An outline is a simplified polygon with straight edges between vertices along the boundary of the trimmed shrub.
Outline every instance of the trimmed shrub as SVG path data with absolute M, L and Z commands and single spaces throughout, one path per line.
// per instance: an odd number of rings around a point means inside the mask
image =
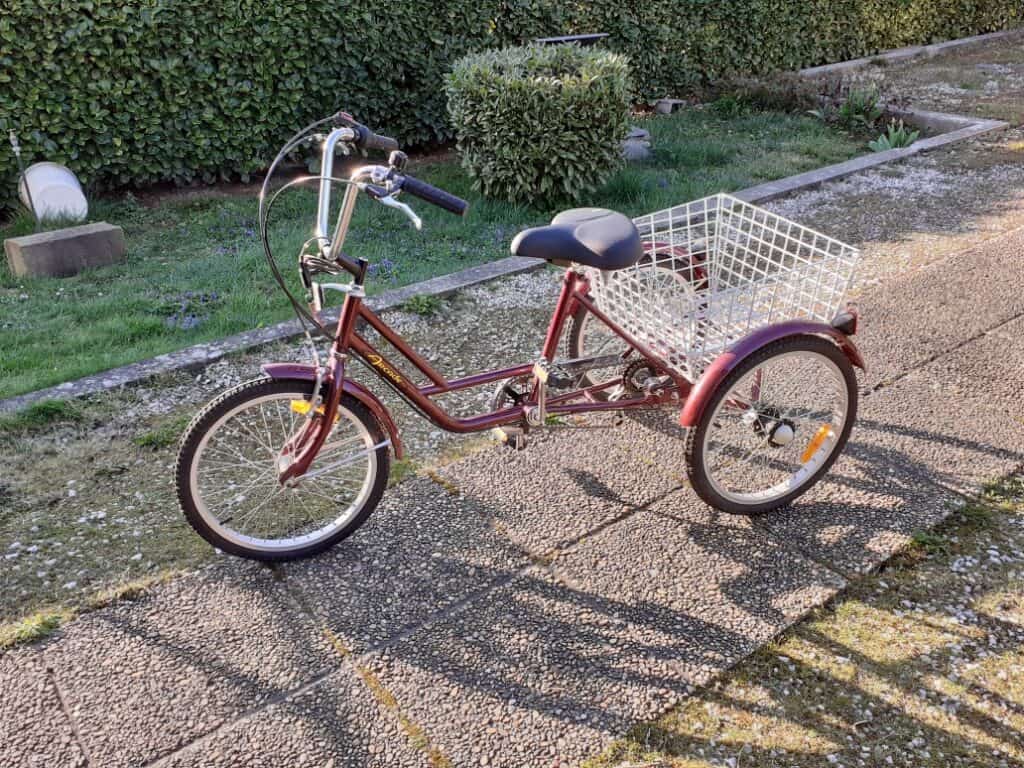
M 448 111 L 457 137 L 462 163 L 483 195 L 519 202 L 573 199 L 602 185 L 621 160 L 621 144 L 628 131 L 630 96 L 629 68 L 625 57 L 596 48 L 583 48 L 573 45 L 547 46 L 530 45 L 468 55 L 456 63 L 447 79 Z
M 453 0 L 425 4 L 420 0 L 293 0 L 2 0 L 0 35 L 0 202 L 14 198 L 14 161 L 5 137 L 8 127 L 18 128 L 27 162 L 47 159 L 65 163 L 95 188 L 237 177 L 263 168 L 285 137 L 311 120 L 345 106 L 362 121 L 409 144 L 447 140 L 451 135 L 445 119 L 444 77 L 453 62 L 468 52 L 522 43 L 537 37 L 599 31 L 610 33 L 605 47 L 629 56 L 640 100 L 680 95 L 699 85 L 733 74 L 759 74 L 869 55 L 885 49 L 993 31 L 1024 23 L 1024 3 L 1014 0 L 657 0 L 625 4 L 620 0 Z

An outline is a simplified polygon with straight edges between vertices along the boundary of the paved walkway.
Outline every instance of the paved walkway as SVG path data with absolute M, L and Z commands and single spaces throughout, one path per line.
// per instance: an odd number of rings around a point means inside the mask
M 671 416 L 626 421 L 620 428 L 552 429 L 521 454 L 493 448 L 443 468 L 440 483 L 420 477 L 394 488 L 372 520 L 349 542 L 321 558 L 272 571 L 232 558 L 158 588 L 142 601 L 86 614 L 47 644 L 0 655 L 0 766 L 528 766 L 576 765 L 639 719 L 650 718 L 736 662 L 902 545 L 913 532 L 935 524 L 976 485 L 1024 464 L 1024 230 L 1020 228 L 870 287 L 860 301 L 864 322 L 859 342 L 872 368 L 862 378 L 861 416 L 846 454 L 824 481 L 789 511 L 752 522 L 712 513 L 683 485 L 681 447 Z

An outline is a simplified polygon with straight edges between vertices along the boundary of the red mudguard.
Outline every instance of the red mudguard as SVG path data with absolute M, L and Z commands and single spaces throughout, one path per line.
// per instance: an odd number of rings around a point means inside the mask
M 763 327 L 742 339 L 717 357 L 705 371 L 689 394 L 680 415 L 680 425 L 689 428 L 696 426 L 706 406 L 722 381 L 744 360 L 768 344 L 790 336 L 803 335 L 825 336 L 834 341 L 855 367 L 866 369 L 863 359 L 850 337 L 828 324 L 797 320 Z

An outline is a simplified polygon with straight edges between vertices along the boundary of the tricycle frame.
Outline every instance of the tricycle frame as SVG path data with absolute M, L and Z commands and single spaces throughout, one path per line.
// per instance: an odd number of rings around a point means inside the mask
M 619 399 L 599 399 L 592 396 L 620 384 L 618 379 L 542 397 L 535 361 L 448 380 L 363 302 L 362 280 L 364 271 L 356 268 L 339 316 L 326 370 L 316 370 L 311 366 L 274 364 L 263 367 L 271 377 L 315 378 L 323 382 L 322 418 L 309 420 L 311 429 L 303 430 L 292 443 L 295 459 L 281 474 L 282 483 L 306 472 L 330 431 L 322 427 L 332 423 L 343 391 L 349 390 L 369 405 L 391 434 L 396 453 L 400 452 L 397 430 L 382 404 L 362 387 L 346 387 L 345 370 L 351 352 L 423 416 L 442 429 L 457 433 L 473 433 L 517 423 L 528 425 L 531 411 L 543 402 L 545 414 L 554 415 L 647 408 L 683 403 L 691 389 L 690 383 L 670 369 L 654 352 L 627 332 L 598 308 L 589 296 L 589 284 L 586 276 L 570 267 L 565 272 L 560 294 L 548 327 L 541 355 L 543 365 L 555 360 L 568 320 L 581 309 L 591 313 L 628 346 L 622 361 L 635 351 L 671 381 L 653 392 Z M 533 377 L 529 393 L 521 404 L 464 418 L 455 417 L 432 399 L 436 396 L 506 380 Z M 430 381 L 422 386 L 413 382 L 400 366 L 389 359 L 359 331 L 363 322 L 395 348 L 402 358 Z

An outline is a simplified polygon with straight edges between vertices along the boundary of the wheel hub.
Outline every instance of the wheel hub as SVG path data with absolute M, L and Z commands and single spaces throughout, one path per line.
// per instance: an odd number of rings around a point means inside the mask
M 750 410 L 745 414 L 744 419 L 758 436 L 767 437 L 767 443 L 774 448 L 783 447 L 790 444 L 796 436 L 795 424 L 791 420 L 783 418 L 780 412 L 777 408 L 769 406 Z
M 787 420 L 776 423 L 771 429 L 769 433 L 769 443 L 775 447 L 782 447 L 791 443 L 795 436 L 796 432 L 793 424 Z

